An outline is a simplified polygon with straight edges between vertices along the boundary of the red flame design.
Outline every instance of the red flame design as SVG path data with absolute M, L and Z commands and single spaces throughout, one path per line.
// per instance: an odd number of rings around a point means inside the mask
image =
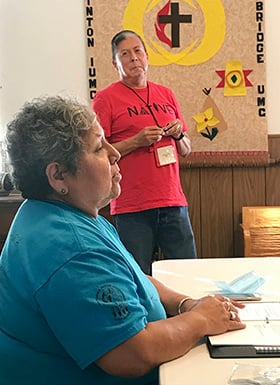
M 159 23 L 159 16 L 162 15 L 168 15 L 170 10 L 170 8 L 171 0 L 169 0 L 165 6 L 159 11 L 157 15 L 157 19 L 155 23 L 154 23 L 156 34 L 160 41 L 167 44 L 170 48 L 172 47 L 172 43 L 170 39 L 168 38 L 164 32 L 166 25 L 167 24 Z

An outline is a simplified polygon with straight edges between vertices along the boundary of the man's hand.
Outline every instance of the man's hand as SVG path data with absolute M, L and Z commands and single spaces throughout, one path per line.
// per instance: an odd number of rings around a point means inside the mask
M 148 126 L 150 127 L 146 127 L 137 134 L 135 138 L 136 138 L 139 147 L 149 146 L 154 143 L 160 141 L 164 133 L 163 132 L 162 128 L 155 126 Z

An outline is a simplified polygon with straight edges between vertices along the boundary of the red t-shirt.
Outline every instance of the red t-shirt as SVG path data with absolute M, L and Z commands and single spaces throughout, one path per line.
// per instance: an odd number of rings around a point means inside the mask
M 110 207 L 112 215 L 116 214 L 134 212 L 155 208 L 170 206 L 184 206 L 188 204 L 182 189 L 180 181 L 178 154 L 175 141 L 170 137 L 162 137 L 161 141 L 147 147 L 141 147 L 120 159 L 119 165 L 122 176 L 121 185 L 121 193 L 119 197 L 111 201 Z M 183 131 L 187 130 L 184 120 L 174 94 L 170 89 L 164 86 L 149 81 L 147 88 L 132 90 L 119 81 L 97 92 L 94 98 L 92 106 L 97 114 L 100 123 L 104 130 L 107 140 L 112 144 L 126 139 L 135 135 L 145 127 L 157 125 L 163 127 L 178 117 L 183 124 Z M 174 149 L 176 163 L 159 166 L 155 156 L 157 147 L 161 147 L 171 145 Z

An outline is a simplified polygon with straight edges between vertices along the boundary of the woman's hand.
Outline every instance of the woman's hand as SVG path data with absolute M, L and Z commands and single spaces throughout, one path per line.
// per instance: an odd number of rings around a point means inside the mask
M 212 335 L 219 334 L 225 332 L 229 330 L 235 330 L 245 328 L 245 324 L 242 323 L 239 317 L 238 312 L 238 308 L 243 308 L 246 306 L 241 303 L 220 295 L 215 296 L 207 296 L 200 299 L 189 299 L 183 304 L 181 309 L 181 313 L 186 312 L 195 312 L 199 314 L 206 319 L 207 323 L 207 328 L 208 330 L 207 335 Z

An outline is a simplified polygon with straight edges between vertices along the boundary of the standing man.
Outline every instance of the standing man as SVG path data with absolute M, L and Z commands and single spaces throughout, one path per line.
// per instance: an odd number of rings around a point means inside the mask
M 112 51 L 112 62 L 119 75 L 120 80 L 97 92 L 93 101 L 93 107 L 105 132 L 106 138 L 122 154 L 119 164 L 123 178 L 121 182 L 121 194 L 118 198 L 111 201 L 110 212 L 114 219 L 116 227 L 124 244 L 133 255 L 145 273 L 150 274 L 153 255 L 159 246 L 165 258 L 170 259 L 196 258 L 196 247 L 192 227 L 190 222 L 186 197 L 183 192 L 180 181 L 178 152 L 183 157 L 188 155 L 191 151 L 190 140 L 186 134 L 187 127 L 182 116 L 179 105 L 172 90 L 164 86 L 147 80 L 148 57 L 145 45 L 141 37 L 131 30 L 124 30 L 116 34 L 111 41 Z

